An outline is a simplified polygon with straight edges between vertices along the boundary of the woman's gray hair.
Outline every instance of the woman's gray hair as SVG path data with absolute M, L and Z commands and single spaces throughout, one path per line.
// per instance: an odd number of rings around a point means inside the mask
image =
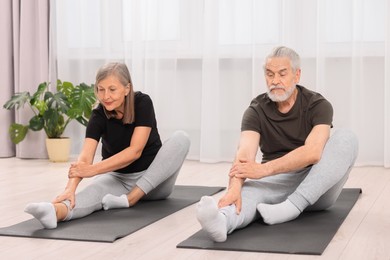
M 270 54 L 265 58 L 265 62 L 267 62 L 268 59 L 278 57 L 286 57 L 290 59 L 292 69 L 294 72 L 299 69 L 300 69 L 300 57 L 293 49 L 283 46 L 279 46 L 275 48 L 274 48 Z M 265 65 L 264 68 L 265 70 Z
M 112 62 L 104 65 L 100 67 L 96 75 L 95 86 L 95 94 L 97 94 L 97 90 L 99 82 L 103 80 L 109 76 L 114 76 L 120 81 L 123 86 L 130 88 L 129 94 L 125 98 L 124 110 L 124 114 L 122 120 L 123 124 L 128 124 L 133 123 L 135 118 L 134 99 L 134 93 L 133 86 L 131 78 L 130 73 L 126 65 L 127 64 L 116 62 Z M 103 107 L 105 112 L 108 118 L 115 117 L 117 112 L 113 111 L 106 111 L 103 105 Z

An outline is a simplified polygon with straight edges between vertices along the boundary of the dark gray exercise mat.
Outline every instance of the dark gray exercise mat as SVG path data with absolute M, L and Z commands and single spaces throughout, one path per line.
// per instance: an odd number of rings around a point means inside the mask
M 281 224 L 269 226 L 259 220 L 240 230 L 236 230 L 232 234 L 228 235 L 227 241 L 220 243 L 216 243 L 209 239 L 203 231 L 199 231 L 184 241 L 177 245 L 178 248 L 204 249 L 217 250 L 257 252 L 280 253 L 296 254 L 321 255 L 345 219 L 357 200 L 361 192 L 361 189 L 344 189 L 335 204 L 327 210 L 314 212 L 305 212 L 299 216 L 296 220 Z
M 57 228 L 49 230 L 43 228 L 39 221 L 34 219 L 28 220 L 12 226 L 0 228 L 0 235 L 5 236 L 32 237 L 37 238 L 58 239 L 84 241 L 103 242 L 113 242 L 118 239 L 128 235 L 150 224 L 192 204 L 199 201 L 202 196 L 207 195 L 212 195 L 224 189 L 223 187 L 185 186 L 176 186 L 173 192 L 166 200 L 152 201 L 141 201 L 135 207 L 123 209 L 114 209 L 106 211 L 99 211 L 81 219 L 77 219 L 67 222 L 59 222 Z

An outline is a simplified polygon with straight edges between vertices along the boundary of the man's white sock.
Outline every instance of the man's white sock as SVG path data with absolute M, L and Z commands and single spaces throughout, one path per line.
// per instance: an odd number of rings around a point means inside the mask
M 200 201 L 197 205 L 197 218 L 201 225 L 203 230 L 206 231 L 209 236 L 216 242 L 224 242 L 227 238 L 227 229 L 226 216 L 219 212 L 217 205 L 215 201 L 212 197 L 208 196 L 203 196 Z
M 257 205 L 257 209 L 262 217 L 265 223 L 269 224 L 270 225 L 282 223 L 293 220 L 299 216 L 301 212 L 291 201 L 287 199 L 283 202 L 278 204 L 265 204 L 261 203 Z

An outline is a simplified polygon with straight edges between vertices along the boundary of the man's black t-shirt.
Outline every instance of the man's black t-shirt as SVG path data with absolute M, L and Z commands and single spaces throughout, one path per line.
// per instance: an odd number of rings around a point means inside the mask
M 271 100 L 266 93 L 260 95 L 253 99 L 250 105 L 245 112 L 243 116 L 241 128 L 242 131 L 249 130 L 260 133 L 260 148 L 263 154 L 263 162 L 278 158 L 303 145 L 307 137 L 314 126 L 320 124 L 326 124 L 332 126 L 333 110 L 331 104 L 320 94 L 297 85 L 298 95 L 295 103 L 289 112 L 285 113 L 281 113 L 277 108 L 276 103 Z

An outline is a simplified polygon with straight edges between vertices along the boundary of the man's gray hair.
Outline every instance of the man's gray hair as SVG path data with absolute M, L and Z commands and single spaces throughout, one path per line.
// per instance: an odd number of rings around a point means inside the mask
M 268 59 L 278 57 L 286 57 L 290 59 L 292 70 L 295 71 L 299 69 L 300 69 L 300 57 L 293 49 L 283 46 L 279 46 L 275 48 L 274 48 L 270 54 L 265 58 L 265 62 L 267 62 Z M 264 68 L 265 70 L 265 65 Z

